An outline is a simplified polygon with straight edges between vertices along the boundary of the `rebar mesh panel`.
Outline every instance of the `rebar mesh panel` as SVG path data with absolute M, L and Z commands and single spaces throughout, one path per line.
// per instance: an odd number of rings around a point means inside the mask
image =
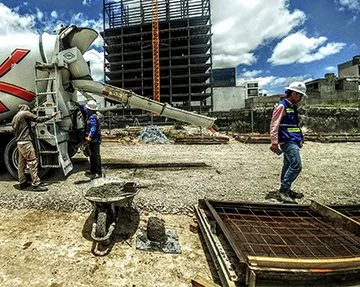
M 339 212 L 340 212 L 346 216 L 347 216 L 360 223 L 360 205 L 344 205 L 342 206 L 329 206 L 332 208 Z
M 317 259 L 340 258 L 352 258 L 360 255 L 360 238 L 347 230 L 336 228 L 326 223 L 326 219 L 314 212 L 309 207 L 303 206 L 296 207 L 276 206 L 267 207 L 266 205 L 242 206 L 238 204 L 231 205 L 227 203 L 216 202 L 213 206 L 222 221 L 222 225 L 227 227 L 232 235 L 230 239 L 245 256 L 260 256 L 290 258 Z

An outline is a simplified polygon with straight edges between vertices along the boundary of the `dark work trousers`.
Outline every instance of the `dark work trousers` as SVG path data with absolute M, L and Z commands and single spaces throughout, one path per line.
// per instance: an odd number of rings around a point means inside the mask
M 90 153 L 90 172 L 100 174 L 102 173 L 101 161 L 100 150 L 100 143 L 98 142 L 91 142 L 89 143 Z

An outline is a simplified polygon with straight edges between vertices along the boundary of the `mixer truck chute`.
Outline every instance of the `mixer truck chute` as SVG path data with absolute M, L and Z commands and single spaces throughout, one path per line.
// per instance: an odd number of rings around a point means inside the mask
M 50 35 L 45 33 L 41 35 L 31 35 L 0 39 L 0 48 L 0 116 L 0 131 L 2 139 L 0 146 L 0 154 L 4 156 L 3 160 L 7 169 L 12 176 L 17 177 L 17 147 L 13 137 L 10 122 L 20 104 L 26 103 L 38 114 L 50 114 L 56 110 L 57 117 L 45 123 L 37 123 L 34 128 L 34 139 L 39 158 L 39 176 L 44 175 L 51 168 L 61 167 L 66 176 L 72 169 L 71 158 L 83 143 L 81 113 L 71 100 L 77 100 L 77 91 L 89 95 L 89 93 L 101 96 L 124 105 L 142 109 L 168 117 L 207 128 L 212 126 L 215 119 L 175 108 L 165 103 L 161 103 L 135 94 L 131 91 L 119 88 L 92 80 L 88 64 L 84 59 L 83 55 L 97 37 L 98 33 L 92 29 L 76 27 L 74 24 L 59 30 L 56 35 Z

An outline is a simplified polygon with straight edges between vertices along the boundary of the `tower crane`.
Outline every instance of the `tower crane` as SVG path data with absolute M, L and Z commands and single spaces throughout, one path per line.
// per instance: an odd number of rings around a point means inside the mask
M 159 27 L 158 6 L 158 0 L 152 0 L 152 44 L 153 66 L 153 99 L 156 101 L 160 102 L 160 70 L 159 49 Z

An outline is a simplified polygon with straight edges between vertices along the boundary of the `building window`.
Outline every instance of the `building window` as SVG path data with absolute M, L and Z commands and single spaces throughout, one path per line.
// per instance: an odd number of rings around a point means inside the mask
M 319 83 L 317 83 L 319 82 L 315 83 L 305 86 L 307 87 L 307 91 L 310 92 L 318 92 L 319 90 Z
M 258 96 L 258 89 L 248 89 L 247 92 L 248 96 Z

